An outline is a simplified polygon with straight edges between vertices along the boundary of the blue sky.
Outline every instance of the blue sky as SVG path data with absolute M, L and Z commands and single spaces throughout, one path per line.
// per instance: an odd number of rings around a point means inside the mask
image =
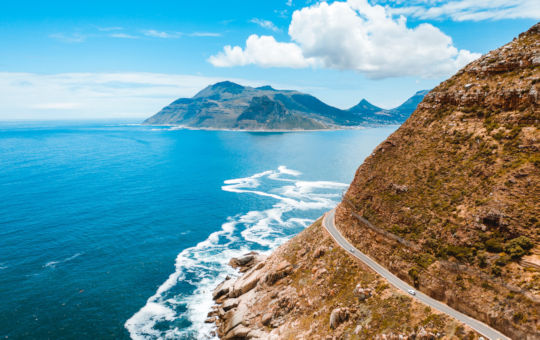
M 538 21 L 540 12 L 534 1 L 460 0 L 365 1 L 359 0 L 321 2 L 292 0 L 262 1 L 94 1 L 90 2 L 60 1 L 3 1 L 0 10 L 0 90 L 4 97 L 0 102 L 0 119 L 54 119 L 144 117 L 151 115 L 177 97 L 190 96 L 211 82 L 228 79 L 249 85 L 270 84 L 278 88 L 291 88 L 311 93 L 330 104 L 343 108 L 351 106 L 363 98 L 385 108 L 396 106 L 418 90 L 432 87 L 478 56 L 502 45 Z

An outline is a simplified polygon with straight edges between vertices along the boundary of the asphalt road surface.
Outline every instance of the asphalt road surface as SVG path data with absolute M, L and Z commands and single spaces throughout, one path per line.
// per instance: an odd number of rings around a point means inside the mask
M 327 230 L 338 244 L 346 251 L 363 262 L 373 270 L 390 282 L 394 286 L 427 305 L 458 320 L 472 328 L 483 336 L 493 340 L 500 339 L 508 340 L 511 339 L 498 331 L 479 321 L 453 309 L 445 304 L 424 294 L 400 279 L 385 268 L 363 253 L 354 247 L 337 229 L 334 222 L 335 216 L 335 208 L 324 215 L 322 224 Z M 409 291 L 414 291 L 416 295 L 412 295 Z

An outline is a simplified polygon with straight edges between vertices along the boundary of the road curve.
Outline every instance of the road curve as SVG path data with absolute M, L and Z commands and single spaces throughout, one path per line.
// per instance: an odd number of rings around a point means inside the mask
M 335 225 L 335 208 L 324 215 L 322 224 L 338 244 L 346 251 L 363 262 L 373 270 L 387 280 L 393 285 L 407 294 L 410 289 L 416 289 L 400 279 L 385 268 L 363 253 L 353 246 L 337 229 Z M 483 323 L 451 308 L 445 304 L 416 290 L 416 295 L 411 296 L 429 306 L 458 320 L 472 328 L 483 336 L 493 340 L 499 339 L 504 340 L 509 340 L 511 339 L 498 331 Z

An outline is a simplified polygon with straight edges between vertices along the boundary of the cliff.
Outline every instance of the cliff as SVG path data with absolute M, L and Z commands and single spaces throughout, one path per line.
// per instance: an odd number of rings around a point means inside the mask
M 423 292 L 497 329 L 515 339 L 537 339 L 540 332 L 540 223 L 539 157 L 540 23 L 509 43 L 483 56 L 431 91 L 408 120 L 373 152 L 359 168 L 336 213 L 336 226 L 356 247 Z M 439 314 L 397 291 L 336 245 L 318 221 L 279 248 L 266 259 L 248 264 L 240 278 L 227 280 L 216 291 L 216 307 L 209 322 L 216 321 L 221 338 L 304 339 L 391 339 L 478 338 L 476 334 L 447 316 Z M 371 222 L 370 228 L 363 223 L 364 218 Z
M 253 130 L 310 130 L 340 128 L 370 125 L 398 124 L 403 122 L 414 110 L 417 104 L 416 100 L 418 93 L 398 108 L 391 110 L 383 110 L 372 105 L 364 106 L 356 106 L 348 110 L 341 110 L 326 104 L 315 97 L 298 91 L 277 90 L 269 86 L 264 86 L 255 88 L 241 85 L 226 81 L 211 85 L 201 91 L 192 98 L 181 98 L 168 105 L 155 115 L 145 120 L 144 124 L 173 125 L 180 125 L 192 128 Z M 406 103 L 416 103 L 411 106 Z

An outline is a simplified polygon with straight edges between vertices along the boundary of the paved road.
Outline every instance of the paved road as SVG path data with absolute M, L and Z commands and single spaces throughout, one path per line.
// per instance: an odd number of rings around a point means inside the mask
M 357 249 L 350 243 L 343 236 L 337 229 L 334 222 L 335 216 L 335 208 L 324 215 L 323 221 L 323 225 L 332 236 L 337 243 L 350 254 L 354 256 L 363 262 L 376 272 L 382 276 L 393 285 L 408 294 L 408 290 L 414 290 L 414 288 L 400 279 L 385 268 Z M 416 290 L 416 295 L 412 296 L 423 303 L 460 321 L 472 328 L 485 337 L 492 339 L 500 339 L 511 340 L 509 338 L 498 331 L 481 322 L 455 310 L 448 306 Z

